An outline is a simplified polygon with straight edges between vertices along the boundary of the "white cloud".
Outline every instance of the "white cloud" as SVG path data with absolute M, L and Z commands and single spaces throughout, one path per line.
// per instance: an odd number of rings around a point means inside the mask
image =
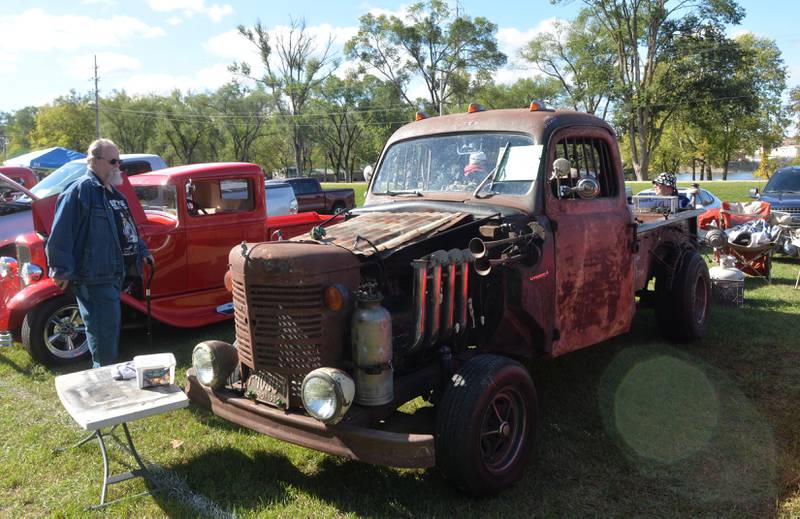
M 191 91 L 196 92 L 216 89 L 233 79 L 232 75 L 227 69 L 227 64 L 217 64 L 190 74 L 175 75 L 163 73 L 136 74 L 115 85 L 108 86 L 106 90 L 117 89 L 123 89 L 130 94 L 145 94 L 154 93 L 160 95 L 167 95 L 176 89 L 186 92 Z
M 98 75 L 104 80 L 109 77 L 122 72 L 134 72 L 142 69 L 142 64 L 140 60 L 134 57 L 122 54 L 107 52 L 102 52 L 97 54 Z M 81 79 L 89 77 L 93 75 L 94 60 L 95 54 L 85 54 L 87 55 L 74 56 L 70 58 L 63 63 L 65 75 Z
M 169 25 L 174 26 L 181 24 L 183 20 L 180 17 L 174 16 L 169 18 L 166 21 Z
M 508 64 L 494 74 L 495 82 L 501 84 L 511 84 L 520 79 L 534 77 L 540 73 L 536 70 L 531 68 L 530 64 L 526 63 L 519 58 L 519 50 L 535 37 L 546 33 L 555 34 L 559 23 L 566 23 L 561 19 L 553 17 L 541 21 L 534 27 L 522 30 L 514 27 L 504 27 L 497 30 L 498 48 L 508 56 Z
M 148 4 L 154 11 L 161 12 L 166 12 L 181 11 L 185 16 L 190 18 L 196 14 L 200 14 L 208 16 L 213 22 L 219 22 L 223 17 L 233 13 L 233 7 L 229 4 L 213 4 L 207 7 L 204 0 L 148 0 Z
M 99 48 L 119 45 L 123 40 L 161 37 L 166 35 L 162 28 L 151 26 L 135 18 L 124 16 L 115 16 L 108 18 L 99 18 L 81 15 L 49 15 L 42 9 L 32 9 L 17 15 L 0 16 L 0 54 L 5 53 L 16 55 L 26 52 L 76 51 L 82 48 Z
M 81 0 L 81 5 L 100 5 L 107 6 L 111 7 L 116 5 L 118 3 L 114 0 Z

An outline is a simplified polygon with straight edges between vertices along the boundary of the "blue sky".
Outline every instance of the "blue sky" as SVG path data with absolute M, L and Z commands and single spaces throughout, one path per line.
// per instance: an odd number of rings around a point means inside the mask
M 0 12 L 0 111 L 13 111 L 28 105 L 41 105 L 73 89 L 82 93 L 92 89 L 92 58 L 98 56 L 101 96 L 115 89 L 123 89 L 132 94 L 153 92 L 163 94 L 175 88 L 196 91 L 215 89 L 231 78 L 226 67 L 235 60 L 258 62 L 251 45 L 237 36 L 236 25 L 251 25 L 257 20 L 278 31 L 289 22 L 290 17 L 304 18 L 308 27 L 316 33 L 321 44 L 332 33 L 336 51 L 357 29 L 359 16 L 371 11 L 399 13 L 411 2 L 387 1 L 325 2 L 305 0 L 234 1 L 216 0 L 113 0 L 39 1 L 1 0 Z M 548 29 L 556 18 L 572 19 L 581 6 L 580 0 L 568 0 L 554 7 L 548 0 L 494 2 L 471 0 L 461 0 L 458 5 L 472 16 L 485 16 L 499 26 L 498 39 L 502 49 L 510 58 L 510 65 L 496 74 L 497 81 L 510 82 L 530 75 L 534 72 L 512 59 L 519 47 L 539 32 Z M 800 30 L 795 28 L 800 15 L 800 2 L 785 0 L 739 0 L 748 13 L 743 23 L 729 29 L 732 35 L 747 31 L 774 39 L 781 50 L 790 75 L 789 86 L 800 85 Z

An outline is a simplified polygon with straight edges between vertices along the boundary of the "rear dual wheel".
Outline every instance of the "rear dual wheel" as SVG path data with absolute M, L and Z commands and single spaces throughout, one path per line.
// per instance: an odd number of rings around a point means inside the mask
M 687 342 L 701 338 L 707 333 L 711 290 L 709 271 L 703 257 L 695 251 L 691 251 L 684 256 L 670 286 L 668 273 L 664 271 L 656 275 L 656 305 L 655 309 L 656 317 L 661 333 L 669 339 Z
M 531 449 L 537 421 L 537 399 L 534 384 L 526 368 L 511 359 L 495 355 L 480 355 L 469 360 L 451 380 L 438 405 L 435 444 L 437 466 L 446 478 L 468 493 L 476 496 L 493 495 L 508 487 L 520 478 Z

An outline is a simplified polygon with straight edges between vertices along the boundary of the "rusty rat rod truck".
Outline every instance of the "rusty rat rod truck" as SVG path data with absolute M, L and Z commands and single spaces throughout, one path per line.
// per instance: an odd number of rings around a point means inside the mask
M 366 203 L 339 222 L 288 241 L 243 244 L 231 250 L 227 277 L 235 308 L 235 346 L 213 339 L 196 345 L 186 387 L 191 400 L 227 420 L 278 439 L 368 463 L 399 467 L 438 467 L 447 479 L 471 494 L 495 494 L 519 478 L 532 446 L 537 420 L 537 393 L 526 365 L 593 345 L 628 331 L 637 305 L 653 303 L 659 328 L 673 340 L 692 340 L 706 333 L 709 298 L 709 272 L 697 249 L 697 214 L 695 209 L 643 222 L 628 208 L 615 133 L 605 122 L 588 114 L 541 109 L 533 103 L 531 109 L 480 111 L 418 120 L 399 129 L 388 141 L 369 184 Z

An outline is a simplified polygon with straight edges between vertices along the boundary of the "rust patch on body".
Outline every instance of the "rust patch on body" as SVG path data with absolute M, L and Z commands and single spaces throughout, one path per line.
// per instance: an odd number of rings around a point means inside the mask
M 453 226 L 461 222 L 471 215 L 467 213 L 435 212 L 369 212 L 330 227 L 326 228 L 326 236 L 319 242 L 337 245 L 363 256 L 370 256 L 376 253 L 396 248 L 426 238 Z M 299 237 L 293 240 L 308 240 Z

